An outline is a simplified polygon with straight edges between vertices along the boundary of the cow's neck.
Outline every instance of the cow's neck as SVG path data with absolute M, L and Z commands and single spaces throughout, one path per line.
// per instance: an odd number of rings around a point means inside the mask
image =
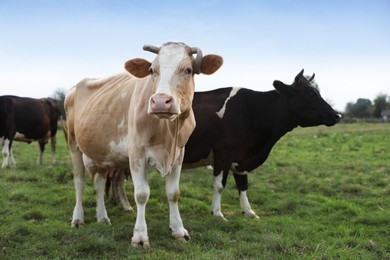
M 276 142 L 288 132 L 295 128 L 297 125 L 293 123 L 288 107 L 288 97 L 279 94 L 275 91 L 270 91 L 268 92 L 257 92 L 254 98 L 256 99 L 246 103 L 255 105 L 256 107 L 251 108 L 258 112 L 254 114 L 254 132 L 257 139 L 254 143 L 255 148 L 257 152 L 253 156 L 244 162 L 240 163 L 236 170 L 241 171 L 251 171 L 264 163 Z M 258 114 L 265 115 L 259 117 Z

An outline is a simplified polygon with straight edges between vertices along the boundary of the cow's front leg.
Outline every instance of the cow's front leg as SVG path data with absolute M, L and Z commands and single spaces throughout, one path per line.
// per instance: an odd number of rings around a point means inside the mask
M 165 181 L 166 195 L 168 200 L 169 206 L 169 212 L 170 226 L 173 236 L 178 240 L 182 241 L 186 241 L 191 240 L 187 230 L 184 228 L 182 220 L 179 211 L 178 204 L 179 194 L 180 196 L 179 184 L 181 168 L 181 164 L 173 167 L 173 169 L 171 173 L 165 176 Z
M 11 151 L 10 144 L 11 146 L 11 141 L 9 139 L 5 139 L 3 145 L 2 152 L 3 160 L 2 164 L 2 168 L 5 168 L 8 164 L 9 158 Z
M 146 222 L 145 217 L 145 213 L 146 205 L 148 201 L 150 194 L 150 188 L 147 179 L 144 166 L 142 167 L 138 167 L 138 169 L 131 169 L 132 174 L 131 174 L 133 182 L 134 188 L 134 196 L 137 208 L 137 213 L 132 240 L 132 246 L 137 247 L 149 247 L 149 241 Z
M 235 180 L 236 184 L 239 194 L 239 198 L 240 202 L 241 210 L 245 216 L 249 217 L 256 218 L 258 219 L 259 217 L 251 208 L 247 195 L 248 185 L 248 176 L 246 172 L 242 173 L 235 172 L 233 175 L 234 175 Z
M 111 225 L 110 219 L 108 218 L 107 211 L 106 212 L 104 197 L 105 194 L 106 178 L 99 173 L 95 175 L 95 181 L 96 201 L 97 201 L 96 212 L 97 221 L 107 223 Z
M 226 219 L 221 211 L 221 199 L 222 193 L 226 184 L 226 177 L 225 180 L 225 186 L 223 183 L 223 171 L 221 171 L 218 175 L 214 176 L 213 187 L 212 185 L 213 190 L 212 205 L 212 212 L 213 216 L 220 218 L 226 221 L 228 220 Z

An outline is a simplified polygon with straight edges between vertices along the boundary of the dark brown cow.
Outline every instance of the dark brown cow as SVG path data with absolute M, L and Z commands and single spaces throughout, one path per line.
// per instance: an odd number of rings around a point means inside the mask
M 0 145 L 3 146 L 2 151 L 3 158 L 2 169 L 7 166 L 9 160 L 11 168 L 15 166 L 15 161 L 12 152 L 12 142 L 15 140 L 30 143 L 33 141 L 38 141 L 40 148 L 40 152 L 37 163 L 42 164 L 42 158 L 45 146 L 49 138 L 51 139 L 52 161 L 55 162 L 55 152 L 57 125 L 58 120 L 61 114 L 58 103 L 56 100 L 49 98 L 38 99 L 13 96 L 0 96 Z

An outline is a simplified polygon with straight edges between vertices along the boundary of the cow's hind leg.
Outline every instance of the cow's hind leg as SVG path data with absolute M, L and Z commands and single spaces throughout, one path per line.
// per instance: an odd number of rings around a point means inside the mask
M 123 170 L 118 170 L 112 177 L 111 182 L 112 180 L 112 195 L 113 199 L 124 211 L 129 212 L 133 212 L 133 208 L 131 207 L 125 192 L 124 185 L 124 181 L 125 183 L 126 176 Z
M 81 151 L 77 148 L 75 143 L 69 142 L 69 148 L 71 152 L 71 156 L 72 160 L 74 174 L 73 178 L 76 195 L 76 204 L 74 208 L 71 225 L 74 227 L 78 227 L 84 224 L 84 217 L 82 201 L 83 199 L 83 192 L 85 180 L 85 172 L 83 163 L 82 159 L 82 155 Z
M 100 222 L 104 222 L 110 224 L 111 224 L 109 217 L 108 219 L 107 211 L 106 211 L 104 198 L 105 192 L 106 178 L 100 174 L 95 174 L 95 181 L 96 201 L 97 201 L 96 212 L 97 221 Z
M 39 145 L 39 156 L 37 160 L 37 164 L 40 165 L 42 165 L 43 158 L 43 154 L 45 149 L 45 144 L 46 144 L 45 140 L 40 140 L 38 141 Z
M 258 218 L 260 217 L 252 210 L 247 196 L 248 184 L 248 177 L 247 173 L 239 173 L 235 172 L 234 175 L 235 180 L 239 195 L 241 210 L 245 216 L 249 217 Z
M 51 146 L 52 160 L 52 164 L 55 164 L 56 162 L 56 136 L 51 136 L 50 141 Z
M 191 240 L 187 230 L 184 228 L 182 220 L 180 214 L 178 206 L 178 201 L 180 193 L 179 186 L 180 175 L 181 169 L 181 165 L 179 166 L 175 166 L 171 173 L 165 176 L 165 181 L 166 195 L 168 200 L 169 206 L 169 211 L 170 227 L 173 235 L 177 240 L 186 241 Z

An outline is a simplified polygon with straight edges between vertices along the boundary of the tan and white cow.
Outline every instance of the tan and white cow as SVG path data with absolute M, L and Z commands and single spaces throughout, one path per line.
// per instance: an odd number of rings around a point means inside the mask
M 178 208 L 179 188 L 179 181 L 184 153 L 184 147 L 196 125 L 192 108 L 192 101 L 194 93 L 194 74 L 211 74 L 218 70 L 224 61 L 217 55 L 207 55 L 203 57 L 200 49 L 187 47 L 184 43 L 168 42 L 160 47 L 144 46 L 144 50 L 155 52 L 157 56 L 152 63 L 142 59 L 133 59 L 126 62 L 125 67 L 127 72 L 101 79 L 86 79 L 77 84 L 65 98 L 65 107 L 67 115 L 68 144 L 71 154 L 74 171 L 74 182 L 76 193 L 76 203 L 71 224 L 77 226 L 84 224 L 82 200 L 84 181 L 84 165 L 94 177 L 97 202 L 97 221 L 110 223 L 104 204 L 104 189 L 106 180 L 105 176 L 116 170 L 130 170 L 134 186 L 134 196 L 137 207 L 137 214 L 132 241 L 132 246 L 149 246 L 149 241 L 145 216 L 145 208 L 150 194 L 150 190 L 146 175 L 150 168 L 155 168 L 165 179 L 166 194 L 169 203 L 170 225 L 173 236 L 179 240 L 189 240 L 189 235 L 182 222 Z M 195 60 L 192 54 L 197 54 Z

